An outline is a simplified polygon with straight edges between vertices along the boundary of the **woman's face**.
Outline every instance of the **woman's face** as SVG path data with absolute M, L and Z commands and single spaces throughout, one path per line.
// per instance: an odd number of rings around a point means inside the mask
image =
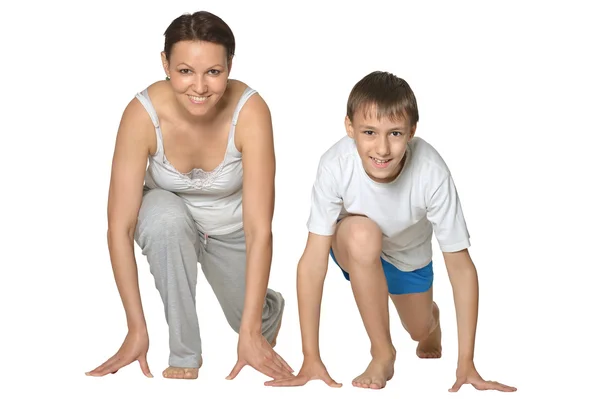
M 231 64 L 228 59 L 226 48 L 222 45 L 204 41 L 179 41 L 172 48 L 168 62 L 163 52 L 163 66 L 173 88 L 177 100 L 192 116 L 202 116 L 207 114 L 217 103 L 222 97 L 226 90 Z

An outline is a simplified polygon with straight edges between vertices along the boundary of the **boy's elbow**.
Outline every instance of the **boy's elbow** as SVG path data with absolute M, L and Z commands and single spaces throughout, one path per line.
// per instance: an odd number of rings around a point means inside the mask
M 322 244 L 326 244 L 325 240 L 321 239 L 316 242 L 309 240 L 305 249 L 305 250 L 298 263 L 298 274 L 308 274 L 325 275 L 328 267 L 328 260 L 329 246 Z
M 453 252 L 444 252 L 443 256 L 448 269 L 454 271 L 467 271 L 474 270 L 475 266 L 473 262 L 467 248 L 459 251 Z
M 298 263 L 297 271 L 297 275 L 298 279 L 304 281 L 309 280 L 312 282 L 317 282 L 324 279 L 326 275 L 328 266 L 327 262 L 310 260 L 305 257 L 301 257 Z

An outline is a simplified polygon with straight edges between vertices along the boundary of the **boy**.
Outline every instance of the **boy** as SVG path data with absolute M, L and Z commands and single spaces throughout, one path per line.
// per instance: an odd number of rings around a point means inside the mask
M 516 388 L 495 382 L 484 381 L 475 369 L 473 355 L 478 306 L 478 282 L 476 270 L 469 255 L 470 238 L 452 177 L 444 161 L 433 147 L 422 139 L 414 137 L 419 116 L 415 96 L 406 81 L 389 73 L 373 72 L 358 82 L 350 93 L 345 122 L 347 136 L 337 142 L 321 157 L 316 180 L 312 192 L 312 207 L 307 225 L 309 234 L 305 250 L 298 266 L 298 294 L 304 363 L 296 377 L 270 381 L 265 385 L 278 386 L 302 385 L 313 379 L 320 379 L 331 386 L 341 386 L 330 377 L 320 358 L 318 343 L 318 329 L 323 286 L 330 255 L 351 285 L 357 305 L 371 343 L 372 360 L 364 372 L 353 380 L 353 386 L 381 390 L 393 376 L 396 353 L 389 330 L 388 294 L 392 300 L 403 325 L 417 345 L 416 354 L 421 358 L 441 358 L 441 331 L 439 323 L 439 310 L 432 298 L 432 235 L 435 234 L 443 254 L 453 289 L 457 315 L 459 347 L 457 379 L 450 391 L 456 391 L 464 384 L 472 384 L 475 388 L 514 392 Z

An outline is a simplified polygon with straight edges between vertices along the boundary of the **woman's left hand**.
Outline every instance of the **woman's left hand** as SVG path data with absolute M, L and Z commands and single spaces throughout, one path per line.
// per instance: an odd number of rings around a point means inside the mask
M 244 366 L 248 365 L 260 372 L 274 379 L 279 379 L 293 377 L 292 368 L 274 350 L 262 334 L 240 334 L 238 345 L 238 361 L 227 378 L 229 380 L 234 379 L 239 373 Z

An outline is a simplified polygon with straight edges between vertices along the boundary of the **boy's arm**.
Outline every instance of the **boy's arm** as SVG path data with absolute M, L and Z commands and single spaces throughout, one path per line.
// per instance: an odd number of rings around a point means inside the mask
M 427 192 L 427 216 L 432 224 L 441 249 L 453 289 L 459 339 L 459 365 L 473 364 L 475 331 L 477 321 L 478 305 L 478 283 L 476 269 L 469 255 L 470 237 L 463 214 L 458 194 L 452 176 L 448 173 L 444 174 L 438 172 L 429 181 L 429 188 Z
M 302 348 L 305 359 L 320 359 L 319 338 L 320 310 L 321 306 L 324 282 L 328 266 L 328 256 L 332 240 L 332 236 L 325 236 L 309 233 L 305 250 L 299 262 L 297 272 L 297 291 L 302 342 Z
M 454 252 L 444 252 L 443 254 L 453 291 L 457 322 L 459 351 L 456 381 L 450 389 L 451 393 L 458 391 L 463 384 L 470 384 L 478 390 L 496 390 L 506 392 L 514 392 L 516 388 L 494 381 L 487 381 L 482 378 L 476 369 L 474 363 L 474 352 L 476 329 L 478 314 L 478 307 L 479 289 L 477 272 L 467 249 Z
M 477 271 L 468 251 L 470 245 L 469 234 L 463 215 L 459 198 L 452 177 L 448 174 L 431 192 L 429 196 L 427 215 L 432 223 L 442 251 L 452 287 L 456 312 L 459 347 L 458 365 L 456 375 L 456 382 L 449 391 L 457 392 L 463 384 L 472 384 L 476 389 L 495 390 L 509 392 L 517 389 L 494 381 L 484 381 L 474 366 L 474 351 L 478 309 L 479 292 Z
M 478 279 L 477 272 L 467 249 L 456 252 L 444 252 L 443 254 L 453 291 L 457 322 L 459 347 L 458 364 L 459 368 L 473 364 L 476 329 L 478 314 Z
M 342 197 L 338 190 L 341 177 L 336 168 L 331 167 L 328 161 L 322 157 L 320 161 L 311 195 L 311 209 L 307 227 L 309 232 L 304 252 L 298 264 L 297 275 L 297 291 L 303 350 L 305 360 L 320 359 L 320 353 L 318 344 L 320 311 L 324 281 L 327 271 L 329 251 L 331 247 L 337 219 L 342 209 Z
M 343 385 L 333 380 L 329 374 L 320 357 L 319 342 L 319 334 L 320 314 L 324 282 L 328 266 L 328 256 L 332 240 L 332 236 L 309 233 L 305 250 L 298 264 L 297 275 L 297 291 L 304 362 L 296 377 L 269 381 L 264 384 L 270 386 L 299 386 L 304 385 L 311 380 L 321 380 L 331 387 L 339 387 Z
M 297 274 L 297 291 L 304 362 L 296 377 L 269 381 L 264 385 L 273 386 L 298 386 L 306 384 L 310 380 L 319 379 L 332 387 L 342 387 L 331 378 L 321 360 L 319 346 L 319 334 L 320 314 L 324 282 L 328 266 L 328 258 L 337 219 L 342 208 L 342 197 L 336 190 L 339 180 L 339 176 L 323 165 L 323 158 L 319 165 L 311 196 L 311 211 L 307 225 L 309 233 L 304 251 L 298 263 Z

